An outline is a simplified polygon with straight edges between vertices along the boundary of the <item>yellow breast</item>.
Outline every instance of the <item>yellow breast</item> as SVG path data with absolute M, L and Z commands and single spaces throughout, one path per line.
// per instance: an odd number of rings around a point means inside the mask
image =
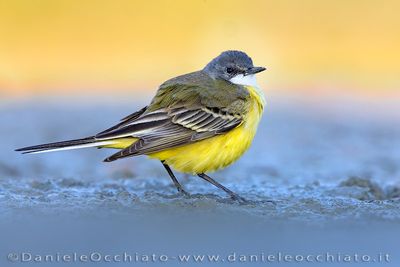
M 255 135 L 262 114 L 264 102 L 263 97 L 256 88 L 246 87 L 249 91 L 251 96 L 251 103 L 249 111 L 245 118 L 243 123 L 238 127 L 225 134 L 217 136 L 191 144 L 151 154 L 149 157 L 164 160 L 168 165 L 181 172 L 194 174 L 201 173 L 212 172 L 225 167 L 237 160 L 250 146 Z

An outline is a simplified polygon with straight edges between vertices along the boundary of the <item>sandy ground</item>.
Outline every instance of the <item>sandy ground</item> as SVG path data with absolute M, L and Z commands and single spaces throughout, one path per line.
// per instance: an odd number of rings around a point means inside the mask
M 101 163 L 102 159 L 114 151 L 92 149 L 36 155 L 20 155 L 12 150 L 17 147 L 90 135 L 107 127 L 136 108 L 141 107 L 140 102 L 134 105 L 98 102 L 88 106 L 78 102 L 71 106 L 62 101 L 43 101 L 39 103 L 4 103 L 0 108 L 2 147 L 0 154 L 0 212 L 1 224 L 0 259 L 9 263 L 6 258 L 7 253 L 24 251 L 43 252 L 100 251 L 107 253 L 122 251 L 164 253 L 173 255 L 179 252 L 194 253 L 219 253 L 225 255 L 234 252 L 241 253 L 281 252 L 292 253 L 367 253 L 373 255 L 390 252 L 391 262 L 375 264 L 384 266 L 400 264 L 399 242 L 400 204 L 400 126 L 397 115 L 390 112 L 374 116 L 368 105 L 353 106 L 354 112 L 348 104 L 333 105 L 324 112 L 292 99 L 280 99 L 270 104 L 252 148 L 234 165 L 211 176 L 250 201 L 246 205 L 230 201 L 225 194 L 195 177 L 178 174 L 179 179 L 192 197 L 183 197 L 177 194 L 161 164 L 142 157 L 123 160 L 113 163 Z M 289 263 L 275 262 L 267 265 L 285 266 Z M 168 266 L 176 266 L 173 260 L 162 264 Z M 141 262 L 135 264 L 146 266 L 154 264 Z M 114 263 L 125 267 L 129 263 Z M 329 265 L 340 265 L 344 263 L 336 262 Z M 65 265 L 81 265 L 77 262 Z M 229 266 L 234 263 L 220 262 Z

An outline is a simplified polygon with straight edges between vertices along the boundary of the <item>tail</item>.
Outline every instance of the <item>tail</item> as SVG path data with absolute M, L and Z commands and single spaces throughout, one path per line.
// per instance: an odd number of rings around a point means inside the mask
M 91 147 L 95 147 L 113 144 L 114 142 L 110 140 L 99 140 L 92 136 L 87 138 L 71 140 L 59 142 L 45 144 L 27 147 L 16 149 L 15 151 L 23 152 L 23 154 L 30 154 L 50 152 L 56 151 L 76 149 L 83 148 Z

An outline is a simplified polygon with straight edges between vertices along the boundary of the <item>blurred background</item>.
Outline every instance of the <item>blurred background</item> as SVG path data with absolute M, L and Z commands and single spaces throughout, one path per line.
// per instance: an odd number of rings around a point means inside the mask
M 21 98 L 82 94 L 100 96 L 123 94 L 153 94 L 158 85 L 168 78 L 202 68 L 209 60 L 225 50 L 238 49 L 245 51 L 251 56 L 256 64 L 268 67 L 269 72 L 260 76 L 260 83 L 266 91 L 286 91 L 297 94 L 316 94 L 320 95 L 344 93 L 360 97 L 378 98 L 399 95 L 400 77 L 400 36 L 399 1 L 358 0 L 346 1 L 317 1 L 313 0 L 297 1 L 237 1 L 233 0 L 209 1 L 205 0 L 185 1 L 138 1 L 122 0 L 112 1 L 40 0 L 32 1 L 18 0 L 12 1 L 0 0 L 0 90 L 2 99 L 10 97 Z
M 106 252 L 121 250 L 177 253 L 181 251 L 195 252 L 209 250 L 223 252 L 241 250 L 249 252 L 278 249 L 291 252 L 338 252 L 361 251 L 375 255 L 380 252 L 393 254 L 393 267 L 398 265 L 400 202 L 400 1 L 371 0 L 331 1 L 205 0 L 175 1 L 89 0 L 0 0 L 0 198 L 1 254 L 28 248 L 35 251 L 56 252 L 97 249 Z M 195 196 L 188 199 L 178 196 L 160 163 L 137 157 L 106 164 L 100 161 L 116 151 L 91 149 L 38 155 L 20 155 L 12 150 L 19 147 L 92 135 L 116 123 L 121 118 L 146 105 L 162 82 L 172 77 L 203 68 L 213 58 L 228 49 L 243 50 L 252 57 L 255 64 L 269 69 L 257 76 L 267 98 L 265 113 L 252 147 L 237 163 L 212 176 L 253 203 L 243 206 L 229 201 L 224 194 L 194 177 L 177 174 L 184 187 Z M 311 226 L 305 229 L 299 221 Z

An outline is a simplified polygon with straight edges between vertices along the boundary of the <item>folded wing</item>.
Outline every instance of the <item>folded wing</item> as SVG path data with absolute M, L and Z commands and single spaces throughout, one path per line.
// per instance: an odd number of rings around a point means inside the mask
M 94 136 L 98 140 L 105 140 L 130 137 L 138 138 L 139 140 L 128 147 L 109 157 L 104 161 L 113 161 L 120 158 L 146 154 L 150 154 L 171 148 L 191 143 L 225 133 L 231 130 L 241 124 L 247 108 L 245 100 L 247 96 L 241 87 L 235 87 L 229 84 L 230 88 L 213 88 L 212 83 L 208 81 L 206 88 L 200 80 L 185 78 L 185 83 L 181 84 L 177 81 L 166 86 L 161 86 L 156 96 L 150 105 L 137 113 L 135 113 L 122 120 L 122 122 Z M 221 94 L 220 90 L 225 90 L 226 98 L 224 95 L 216 96 L 216 91 Z
M 96 136 L 97 139 L 106 139 L 132 136 L 140 139 L 129 147 L 120 151 L 105 160 L 112 161 L 124 157 L 153 153 L 212 137 L 226 132 L 236 127 L 242 123 L 242 118 L 231 115 L 226 115 L 207 109 L 186 110 L 179 108 L 170 110 L 161 110 L 147 114 L 135 122 L 128 123 L 126 126 L 110 132 Z

